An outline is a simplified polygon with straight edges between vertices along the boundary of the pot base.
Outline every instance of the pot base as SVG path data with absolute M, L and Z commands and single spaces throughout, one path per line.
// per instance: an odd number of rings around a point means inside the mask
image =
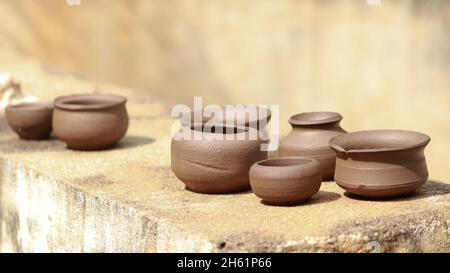
M 303 199 L 298 199 L 289 201 L 283 200 L 261 200 L 261 203 L 265 205 L 272 206 L 288 207 L 292 206 L 296 206 L 307 203 L 313 197 L 307 197 Z
M 335 181 L 339 186 L 348 192 L 355 195 L 363 197 L 376 198 L 389 198 L 402 196 L 413 192 L 422 186 L 427 181 L 417 181 L 410 185 L 404 185 L 397 187 L 374 187 L 362 185 L 357 186 L 353 185 L 340 181 Z
M 20 139 L 29 141 L 33 141 L 46 140 L 50 138 L 50 133 L 46 132 L 38 132 L 37 134 L 36 130 L 32 130 L 31 132 L 25 131 L 21 131 L 16 134 L 18 134 Z
M 70 143 L 70 142 L 66 140 L 66 147 L 71 150 L 80 151 L 96 151 L 107 150 L 112 148 L 118 144 L 118 142 L 111 143 L 107 144 L 91 145 L 78 142 L 76 143 Z
M 242 186 L 230 187 L 225 188 L 209 187 L 199 186 L 195 186 L 191 184 L 190 186 L 186 186 L 185 189 L 192 192 L 202 194 L 220 194 L 235 193 L 244 192 L 250 190 L 250 184 Z

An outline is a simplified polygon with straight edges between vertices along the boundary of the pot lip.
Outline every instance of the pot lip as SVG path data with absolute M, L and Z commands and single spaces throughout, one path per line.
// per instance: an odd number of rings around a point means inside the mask
M 119 95 L 111 94 L 106 94 L 96 93 L 94 94 L 76 94 L 65 96 L 57 97 L 54 101 L 54 107 L 57 109 L 73 111 L 98 110 L 100 110 L 118 106 L 123 105 L 127 102 L 127 98 Z M 84 101 L 89 103 L 83 104 L 78 101 Z
M 361 131 L 350 133 L 345 134 L 334 137 L 329 141 L 329 146 L 336 151 L 347 154 L 373 153 L 388 152 L 409 150 L 412 149 L 427 146 L 432 139 L 427 135 L 419 132 L 404 130 L 398 130 L 386 129 L 384 130 L 371 130 Z M 360 136 L 363 138 L 367 137 L 367 134 L 374 134 L 372 133 L 387 134 L 402 134 L 405 136 L 415 136 L 421 139 L 413 144 L 396 147 L 384 148 L 362 149 L 353 149 L 347 150 L 338 144 L 336 142 L 343 138 L 347 138 L 351 136 Z
M 29 103 L 22 103 L 11 105 L 9 105 L 4 109 L 8 112 L 12 112 L 16 113 L 21 112 L 33 112 L 45 110 L 45 111 L 49 111 L 53 110 L 53 103 L 49 102 L 33 102 Z
M 212 113 L 214 109 L 220 109 L 226 113 L 226 110 L 229 109 L 233 110 L 235 109 L 239 111 L 243 108 L 235 106 L 230 107 L 224 106 L 215 106 L 208 109 L 203 109 L 200 111 L 192 111 L 188 114 L 190 114 L 190 118 L 184 118 L 184 116 L 180 118 L 180 120 L 183 126 L 191 126 L 191 127 L 195 126 L 204 125 L 216 117 L 209 117 L 204 115 L 205 110 L 211 111 Z M 272 114 L 269 108 L 255 105 L 241 105 L 245 110 L 249 107 L 255 107 L 258 112 L 258 117 L 256 121 L 259 122 L 266 119 L 268 124 L 271 120 Z M 254 122 L 249 120 L 245 116 L 245 122 L 242 122 L 234 118 L 234 124 L 238 126 L 248 126 Z M 226 126 L 228 121 L 226 114 L 221 120 L 214 121 L 215 124 L 222 124 Z M 201 112 L 201 122 L 196 122 L 193 118 L 195 114 Z M 259 109 L 266 109 L 266 114 L 260 117 L 259 116 Z
M 314 125 L 327 124 L 331 123 L 340 122 L 343 118 L 341 114 L 337 112 L 327 111 L 315 111 L 313 112 L 306 112 L 294 115 L 289 119 L 289 123 L 294 126 L 297 125 Z M 319 116 L 324 114 L 324 118 L 318 118 L 314 116 Z
M 285 168 L 305 168 L 311 166 L 319 165 L 318 161 L 314 159 L 310 158 L 302 157 L 298 156 L 300 157 L 281 157 L 262 160 L 253 164 L 259 168 L 270 169 L 275 170 L 275 169 L 279 170 Z M 276 163 L 273 165 L 264 165 L 268 163 L 270 164 L 272 163 Z M 279 164 L 281 165 L 276 165 Z

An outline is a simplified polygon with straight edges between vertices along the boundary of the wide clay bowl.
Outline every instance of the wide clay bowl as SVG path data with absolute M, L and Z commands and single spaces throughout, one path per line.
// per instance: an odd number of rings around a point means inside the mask
M 52 128 L 52 121 L 53 107 L 52 103 L 44 102 L 37 103 L 27 103 L 9 106 L 5 110 L 5 116 L 10 127 L 18 134 L 20 138 L 27 140 L 40 140 L 49 138 Z
M 322 180 L 322 171 L 319 162 L 313 159 L 298 157 L 285 157 L 266 160 L 255 163 L 250 170 L 250 179 L 251 187 L 256 196 L 260 197 L 264 203 L 271 205 L 291 205 L 299 203 L 309 198 L 318 192 L 320 188 Z
M 193 127 L 204 126 L 207 124 L 215 124 L 220 126 L 251 127 L 257 129 L 265 129 L 271 118 L 271 111 L 266 108 L 253 105 L 242 105 L 240 106 L 211 106 L 202 110 L 203 111 L 192 112 L 187 115 L 182 117 L 181 120 L 183 126 Z
M 251 128 L 222 128 L 214 127 L 207 131 L 199 127 L 193 128 L 185 127 L 174 135 L 171 145 L 171 163 L 173 172 L 186 186 L 190 190 L 195 192 L 211 194 L 216 193 L 227 193 L 243 191 L 250 188 L 249 177 L 249 169 L 254 163 L 267 158 L 267 152 L 261 151 L 261 145 L 263 142 L 258 136 L 258 130 Z
M 428 172 L 424 152 L 425 148 L 430 141 L 430 137 L 424 134 L 410 131 L 392 130 L 377 130 L 375 131 L 367 131 L 357 132 L 335 137 L 330 141 L 330 145 L 336 152 L 337 156 L 335 176 L 335 180 L 337 184 L 349 192 L 358 195 L 370 197 L 386 197 L 397 196 L 412 192 L 424 184 L 428 178 Z
M 289 157 L 296 156 L 305 157 L 317 160 L 321 165 L 324 181 L 329 181 L 333 180 L 334 176 L 336 158 L 336 154 L 329 146 L 330 138 L 347 133 L 339 124 L 343 118 L 338 112 L 308 112 L 292 116 L 289 121 L 292 127 L 292 131 L 280 141 L 278 152 L 280 157 Z
M 128 114 L 126 108 L 126 98 L 121 96 L 106 94 L 91 94 L 87 95 L 75 95 L 60 97 L 54 100 L 55 109 L 53 117 L 53 123 L 54 131 L 57 137 L 66 143 L 68 148 L 78 150 L 100 150 L 107 149 L 113 146 L 125 135 L 128 128 Z

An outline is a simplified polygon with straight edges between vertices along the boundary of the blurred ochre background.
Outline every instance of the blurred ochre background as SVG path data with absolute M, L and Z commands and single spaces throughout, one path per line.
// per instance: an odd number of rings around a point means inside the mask
M 139 89 L 166 103 L 169 109 L 174 104 L 192 104 L 194 95 L 203 96 L 204 102 L 220 104 L 233 103 L 280 104 L 282 133 L 290 131 L 286 121 L 290 115 L 304 111 L 325 110 L 340 111 L 344 116 L 343 126 L 349 131 L 387 128 L 415 130 L 427 133 L 433 138 L 427 151 L 431 178 L 450 181 L 450 0 L 382 0 L 380 6 L 369 6 L 365 0 L 207 0 L 81 0 L 81 6 L 69 6 L 65 0 L 0 0 L 0 45 L 25 55 L 39 59 L 42 63 L 88 78 L 95 82 L 107 82 Z

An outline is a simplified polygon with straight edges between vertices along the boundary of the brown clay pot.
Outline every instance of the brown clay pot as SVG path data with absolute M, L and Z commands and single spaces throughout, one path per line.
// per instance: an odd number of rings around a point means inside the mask
M 402 195 L 413 191 L 423 185 L 428 180 L 428 172 L 424 154 L 425 148 L 430 141 L 430 137 L 424 134 L 409 131 L 393 130 L 377 130 L 375 131 L 362 131 L 336 137 L 330 141 L 330 146 L 336 151 L 337 157 L 335 177 L 336 183 L 349 192 L 358 195 L 370 197 L 386 197 Z
M 185 127 L 178 132 L 174 137 L 171 144 L 171 161 L 172 169 L 175 174 L 190 190 L 200 193 L 227 193 L 243 191 L 250 188 L 249 179 L 249 169 L 256 162 L 267 158 L 267 152 L 260 151 L 260 146 L 262 142 L 259 138 L 254 139 L 249 139 L 248 135 L 258 136 L 258 132 L 253 128 L 228 128 L 214 127 L 208 132 L 204 132 L 202 126 L 193 128 Z M 224 136 L 222 140 L 216 139 Z M 186 136 L 191 137 L 188 140 Z
M 251 187 L 256 196 L 260 197 L 266 204 L 273 205 L 292 205 L 303 201 L 309 198 L 318 192 L 320 188 L 322 180 L 322 171 L 319 162 L 313 159 L 298 157 L 284 157 L 280 158 L 265 160 L 254 164 L 250 170 L 250 179 Z
M 113 146 L 125 135 L 128 128 L 128 116 L 126 108 L 126 98 L 121 96 L 105 94 L 91 94 L 87 95 L 73 95 L 56 98 L 54 103 L 55 109 L 53 117 L 53 123 L 54 131 L 57 137 L 66 143 L 68 148 L 79 150 L 100 150 L 107 149 Z
M 9 106 L 5 108 L 5 116 L 10 127 L 18 134 L 20 138 L 27 140 L 37 140 L 48 139 L 52 130 L 52 121 L 53 107 L 52 103 L 44 102 L 38 103 L 27 103 Z
M 230 107 L 211 107 L 198 112 L 192 112 L 190 116 L 181 118 L 182 126 L 194 127 L 203 126 L 206 124 L 215 124 L 221 126 L 249 127 L 262 130 L 270 122 L 271 116 L 271 112 L 269 109 L 257 106 L 247 105 L 249 106 L 237 107 L 238 106 Z M 215 116 L 215 110 L 221 110 L 223 114 L 222 116 Z
M 340 124 L 342 117 L 339 113 L 331 112 L 311 112 L 294 115 L 289 121 L 293 129 L 290 134 L 281 140 L 278 151 L 279 157 L 287 157 L 298 156 L 316 159 L 321 165 L 324 181 L 333 180 L 334 174 L 336 156 L 334 152 L 329 146 L 329 140 L 333 137 L 347 133 L 341 128 Z

